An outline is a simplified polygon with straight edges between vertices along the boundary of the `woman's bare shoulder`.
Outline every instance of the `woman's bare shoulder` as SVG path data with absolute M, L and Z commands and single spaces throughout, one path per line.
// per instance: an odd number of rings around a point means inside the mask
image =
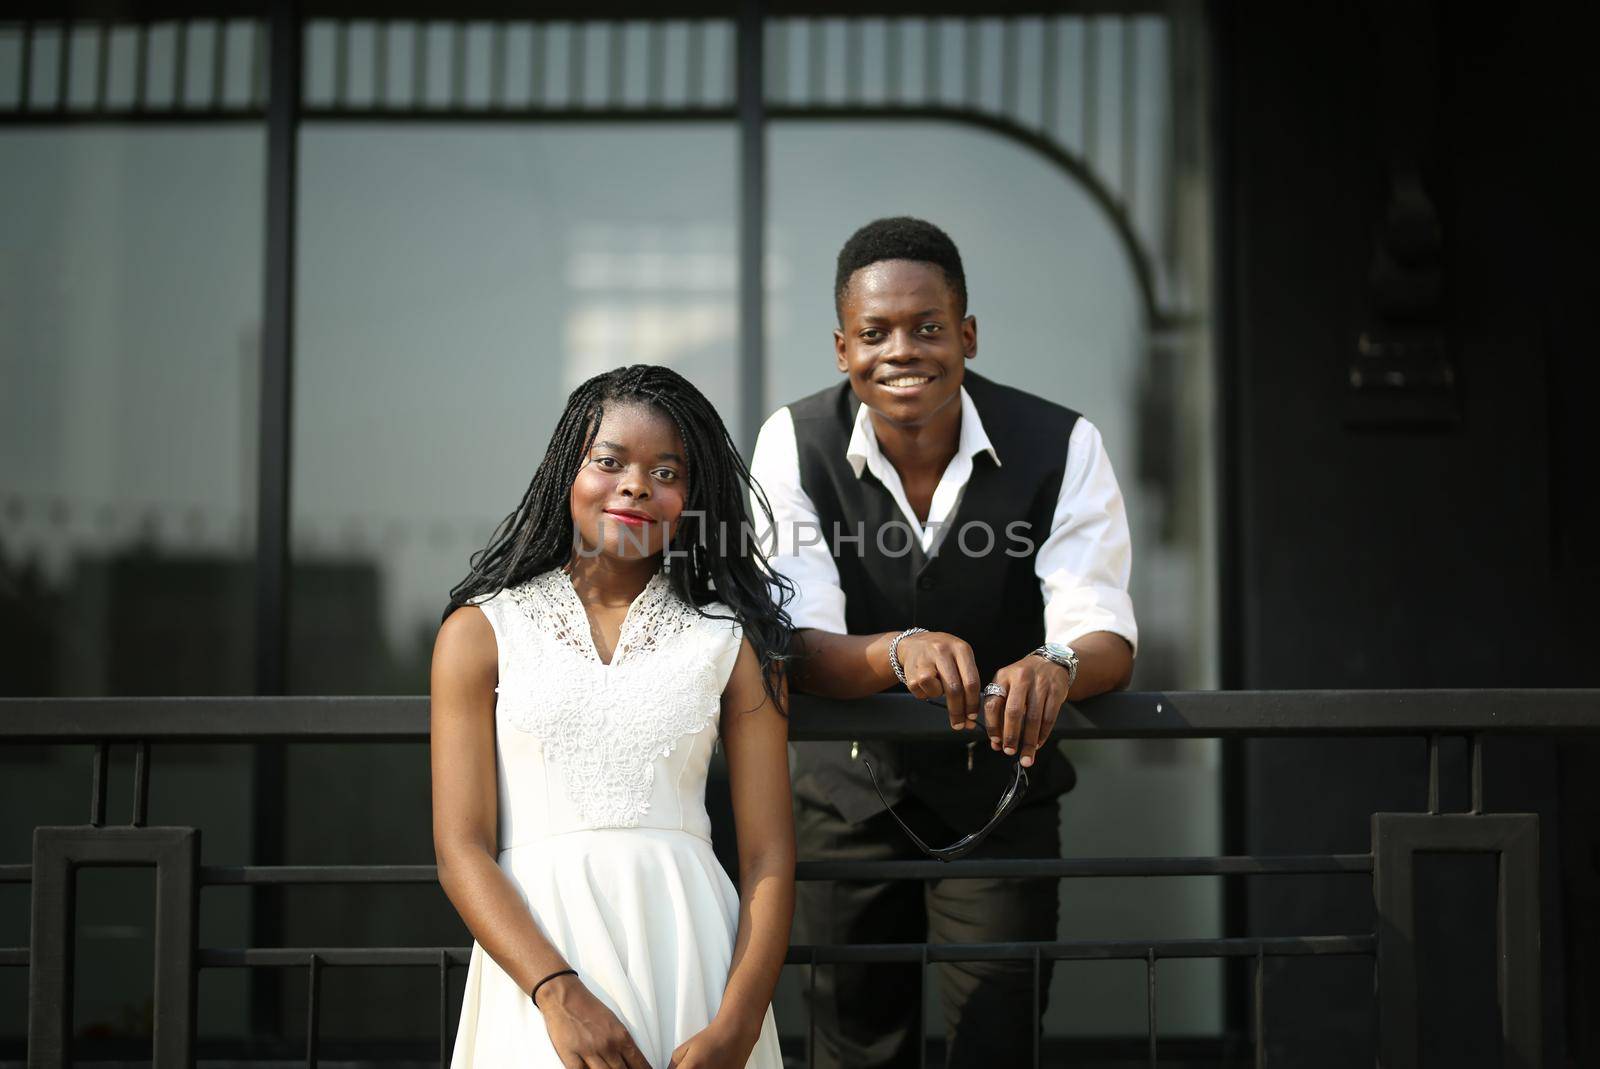
M 442 623 L 436 636 L 433 660 L 435 673 L 441 670 L 453 672 L 468 673 L 480 672 L 486 669 L 491 673 L 497 673 L 498 647 L 494 630 L 484 611 L 476 605 L 463 605 L 451 612 Z

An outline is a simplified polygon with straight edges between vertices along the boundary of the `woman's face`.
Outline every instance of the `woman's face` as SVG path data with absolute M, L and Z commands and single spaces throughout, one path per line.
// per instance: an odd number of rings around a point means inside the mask
M 682 511 L 687 493 L 686 450 L 671 419 L 647 404 L 608 404 L 588 453 L 581 464 L 570 491 L 570 506 L 583 554 L 637 560 L 663 553 Z

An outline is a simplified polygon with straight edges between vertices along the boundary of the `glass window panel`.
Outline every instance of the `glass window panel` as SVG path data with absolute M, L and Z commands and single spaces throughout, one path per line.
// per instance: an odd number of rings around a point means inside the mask
M 972 73 L 976 80 L 974 98 L 983 110 L 997 112 L 1003 110 L 1001 61 L 1003 27 L 1000 20 L 969 21 L 966 29 L 967 39 L 964 47 L 969 50 Z
M 609 102 L 610 88 L 610 35 L 616 31 L 616 23 L 596 21 L 580 24 L 578 28 L 577 45 L 582 67 L 582 82 L 578 89 L 578 101 L 583 108 L 602 108 Z
M 22 67 L 23 37 L 19 23 L 0 24 L 0 108 L 15 108 L 20 100 Z
M 215 23 L 196 20 L 188 26 L 183 75 L 183 98 L 180 106 L 195 109 L 209 108 L 213 102 L 214 68 L 219 42 Z
M 619 103 L 628 107 L 637 107 L 651 103 L 649 96 L 653 74 L 651 66 L 657 60 L 652 50 L 652 41 L 662 32 L 661 28 L 650 23 L 634 21 L 623 24 L 620 31 L 623 35 L 622 97 Z
M 251 617 L 254 534 L 263 141 L 259 130 L 36 130 L 9 133 L 0 139 L 0 166 L 14 195 L 0 213 L 4 305 L 0 305 L 0 491 L 0 557 L 14 581 L 5 585 L 8 599 L 22 598 L 6 615 L 39 627 L 50 656 L 0 664 L 0 687 L 12 694 L 248 693 L 253 687 Z
M 898 82 L 890 86 L 891 100 L 903 101 L 919 100 L 923 97 L 926 74 L 926 44 L 930 23 L 923 19 L 900 19 L 893 22 L 898 28 L 901 58 L 900 62 L 901 72 Z
M 136 31 L 131 26 L 117 25 L 111 29 L 108 45 L 107 98 L 106 103 L 109 108 L 126 108 L 130 106 L 134 96 L 137 37 Z
M 431 108 L 446 108 L 450 105 L 454 86 L 453 80 L 455 68 L 454 53 L 455 26 L 451 23 L 433 21 L 420 24 L 419 32 L 423 35 L 424 61 L 414 66 L 414 73 L 420 71 L 424 80 L 423 106 Z
M 689 87 L 690 83 L 689 58 L 693 50 L 690 39 L 695 30 L 693 24 L 682 21 L 668 21 L 664 27 L 664 46 L 663 103 L 670 107 L 682 106 L 690 101 Z
M 775 69 L 775 83 L 774 100 L 789 104 L 802 103 L 806 97 L 808 52 L 807 20 L 792 18 L 771 22 L 778 39 L 769 48 L 769 61 Z
M 1049 20 L 1034 18 L 1017 19 L 1014 31 L 1016 43 L 1016 64 L 1013 70 L 1016 96 L 1009 113 L 1011 117 L 1027 126 L 1033 127 L 1039 124 L 1041 110 L 1044 44 L 1045 28 L 1051 24 Z
M 874 104 L 882 103 L 886 95 L 887 36 L 884 19 L 865 18 L 850 21 L 848 32 L 854 37 L 853 54 L 859 61 L 854 77 L 858 86 L 859 98 L 863 103 Z
M 378 26 L 370 21 L 353 21 L 347 26 L 348 42 L 346 57 L 347 67 L 345 88 L 346 102 L 349 106 L 366 108 L 373 105 L 376 74 L 374 67 Z
M 935 28 L 934 49 L 935 97 L 947 104 L 959 104 L 965 100 L 967 78 L 963 45 L 963 23 L 960 19 L 944 18 L 931 23 Z
M 846 60 L 848 25 L 844 19 L 827 19 L 820 22 L 820 41 L 813 35 L 813 47 L 820 47 L 823 78 L 820 85 L 813 85 L 813 94 L 819 94 L 824 101 L 831 104 L 847 103 L 846 89 L 847 83 Z M 813 65 L 818 61 L 813 57 Z
M 254 690 L 253 604 L 264 143 L 259 127 L 224 128 L 37 128 L 0 135 L 0 167 L 11 193 L 0 210 L 0 432 L 0 645 L 0 695 L 237 695 Z M 152 756 L 151 820 L 201 826 L 208 861 L 241 861 L 247 852 L 249 753 L 241 748 L 156 747 Z M 83 823 L 89 812 L 89 747 L 0 747 L 0 863 L 26 862 L 33 826 Z M 78 973 L 79 1024 L 103 1024 L 112 1038 L 148 1034 L 139 988 L 98 967 Z M 108 817 L 125 823 L 131 796 L 131 751 L 112 750 Z M 26 970 L 0 970 L 0 1006 L 25 1007 Z M 148 912 L 99 932 L 116 944 L 148 936 Z M 228 946 L 245 938 L 242 914 L 222 918 Z M 243 1003 L 237 996 L 219 1006 L 223 1017 L 242 1027 Z M 19 1036 L 26 1025 L 0 1015 L 0 1035 Z
M 304 103 L 308 106 L 325 106 L 331 103 L 333 98 L 336 25 L 330 21 L 318 21 L 307 24 L 303 31 L 302 90 Z
M 1055 100 L 1056 115 L 1055 134 L 1060 142 L 1081 154 L 1085 141 L 1085 111 L 1082 87 L 1084 65 L 1086 61 L 1087 22 L 1080 18 L 1052 20 L 1058 38 L 1060 71 Z
M 143 98 L 147 107 L 158 109 L 171 107 L 174 97 L 174 79 L 173 74 L 177 45 L 177 24 L 170 22 L 150 24 L 147 36 L 147 48 Z
M 570 85 L 570 72 L 574 35 L 571 23 L 546 23 L 541 26 L 540 57 L 542 61 L 542 70 L 539 82 L 540 95 L 546 106 L 557 107 L 563 106 L 571 100 Z
M 33 32 L 30 54 L 31 64 L 29 83 L 29 103 L 34 109 L 43 110 L 55 107 L 58 97 L 58 76 L 62 31 L 59 24 L 37 25 Z
M 1139 72 L 1136 88 L 1134 146 L 1136 150 L 1136 172 L 1128 188 L 1128 199 L 1142 231 L 1148 233 L 1158 232 L 1164 221 L 1161 216 L 1166 191 L 1162 182 L 1172 163 L 1165 158 L 1173 141 L 1171 127 L 1165 119 L 1172 93 L 1168 29 L 1165 19 L 1145 18 L 1133 21 Z
M 493 54 L 493 27 L 487 22 L 475 22 L 466 25 L 463 31 L 457 31 L 464 34 L 465 77 L 463 78 L 464 100 L 470 107 L 481 108 L 489 105 L 491 101 Z
M 450 588 L 466 574 L 468 557 L 520 498 L 568 392 L 585 378 L 626 362 L 660 362 L 682 370 L 728 412 L 736 410 L 736 140 L 732 127 L 687 126 L 468 129 L 307 127 L 302 139 L 292 532 L 297 577 L 292 676 L 300 693 L 421 693 L 433 634 Z
M 1092 81 L 1085 87 L 1089 94 L 1085 103 L 1089 113 L 1085 152 L 1100 173 L 1109 176 L 1119 176 L 1121 75 L 1120 70 L 1122 28 L 1119 20 L 1106 16 L 1097 16 L 1086 20 L 1088 59 L 1094 65 L 1087 71 Z
M 407 23 L 392 23 L 380 29 L 387 55 L 387 63 L 377 62 L 376 71 L 379 81 L 377 96 L 379 104 L 400 108 L 411 106 L 415 102 L 414 85 L 415 54 L 420 36 L 416 25 Z
M 256 70 L 258 37 L 265 33 L 256 22 L 242 20 L 229 20 L 226 24 L 224 39 L 224 80 L 222 97 L 219 103 L 229 107 L 244 107 L 253 102 L 252 78 L 259 76 Z
M 697 102 L 705 106 L 728 106 L 734 103 L 736 74 L 736 38 L 733 23 L 725 21 L 705 21 L 694 24 L 695 31 L 703 36 L 701 55 L 703 68 L 699 75 Z
M 100 45 L 100 29 L 94 26 L 74 25 L 70 36 L 69 51 L 69 78 L 67 99 L 69 108 L 78 109 L 93 106 Z

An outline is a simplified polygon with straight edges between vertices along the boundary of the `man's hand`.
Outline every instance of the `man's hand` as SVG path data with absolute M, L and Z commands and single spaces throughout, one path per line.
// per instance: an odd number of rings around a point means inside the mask
M 1066 669 L 1045 658 L 1031 654 L 997 671 L 994 682 L 1006 690 L 1004 697 L 990 696 L 984 701 L 985 717 L 992 749 L 1002 750 L 1009 756 L 1020 752 L 1022 766 L 1029 767 L 1034 763 L 1037 752 L 1048 740 L 1068 694 L 1069 675 Z
M 955 635 L 944 632 L 923 632 L 903 638 L 896 649 L 910 694 L 923 700 L 945 696 L 950 725 L 953 730 L 977 729 L 979 725 L 981 681 L 973 652 L 969 644 Z

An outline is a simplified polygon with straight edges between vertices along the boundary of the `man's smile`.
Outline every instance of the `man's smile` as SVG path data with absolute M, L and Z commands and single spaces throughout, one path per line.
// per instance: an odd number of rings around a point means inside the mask
M 935 376 L 930 374 L 917 372 L 902 372 L 880 378 L 876 384 L 897 393 L 912 393 L 931 382 Z

